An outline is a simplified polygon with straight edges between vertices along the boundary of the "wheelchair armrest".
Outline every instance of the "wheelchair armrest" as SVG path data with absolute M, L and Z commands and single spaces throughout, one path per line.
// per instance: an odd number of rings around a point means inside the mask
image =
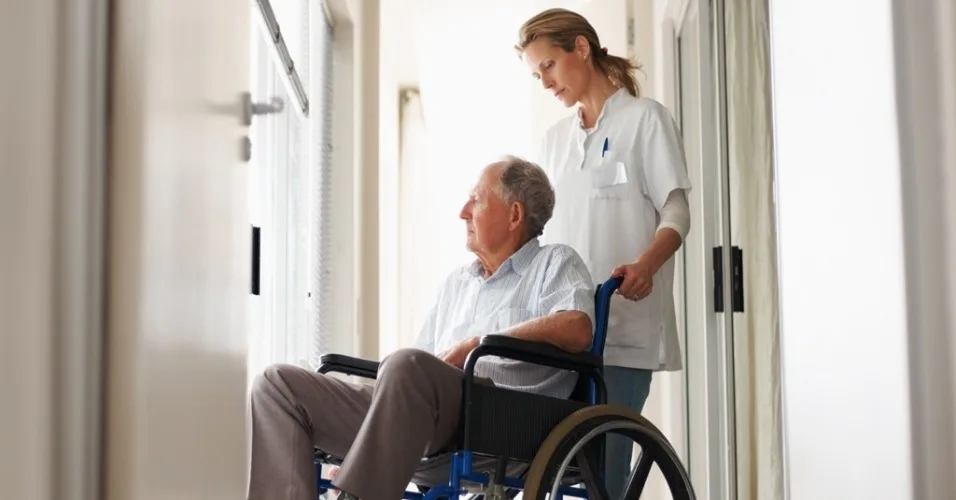
M 526 340 L 507 335 L 497 334 L 482 336 L 479 346 L 471 353 L 476 359 L 482 356 L 491 355 L 562 369 L 574 371 L 589 371 L 593 369 L 599 369 L 603 367 L 603 361 L 601 357 L 585 351 L 574 353 L 565 351 L 551 344 Z
M 357 358 L 339 354 L 325 354 L 320 357 L 320 365 L 317 371 L 319 373 L 323 373 L 337 372 L 372 379 L 376 379 L 379 366 L 379 362 Z

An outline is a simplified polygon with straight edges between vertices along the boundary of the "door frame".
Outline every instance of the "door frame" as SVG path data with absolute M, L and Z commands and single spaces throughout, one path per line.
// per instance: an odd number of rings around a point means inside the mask
M 952 257 L 956 244 L 956 206 L 950 196 L 956 186 L 956 149 L 952 146 L 956 131 L 956 114 L 952 106 L 956 101 L 956 52 L 953 48 L 956 10 L 944 0 L 892 0 L 896 89 L 899 130 L 905 263 L 907 292 L 910 393 L 911 403 L 912 474 L 915 498 L 956 498 L 956 481 L 952 473 L 956 466 L 956 403 L 953 395 L 956 390 L 956 318 L 950 307 L 956 297 L 956 260 Z M 934 128 L 936 133 L 923 133 Z
M 56 193 L 54 256 L 55 304 L 53 313 L 54 393 L 57 409 L 53 423 L 55 439 L 51 459 L 53 466 L 52 496 L 66 500 L 93 498 L 101 491 L 101 461 L 88 459 L 101 456 L 105 448 L 103 442 L 105 341 L 107 177 L 109 49 L 110 2 L 106 0 L 79 0 L 60 4 L 60 20 L 57 48 L 60 53 L 56 141 L 56 169 L 53 188 Z

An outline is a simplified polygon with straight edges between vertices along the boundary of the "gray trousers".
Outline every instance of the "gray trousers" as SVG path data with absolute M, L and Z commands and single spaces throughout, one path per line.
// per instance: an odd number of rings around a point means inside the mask
M 251 464 L 248 493 L 249 500 L 316 500 L 317 492 L 313 455 L 315 447 L 344 460 L 334 482 L 335 487 L 364 500 L 399 500 L 411 480 L 434 484 L 448 482 L 448 463 L 421 468 L 421 458 L 447 450 L 458 436 L 462 395 L 462 371 L 423 351 L 403 348 L 382 360 L 374 386 L 354 384 L 289 365 L 273 365 L 256 379 L 252 389 L 249 406 L 251 427 Z

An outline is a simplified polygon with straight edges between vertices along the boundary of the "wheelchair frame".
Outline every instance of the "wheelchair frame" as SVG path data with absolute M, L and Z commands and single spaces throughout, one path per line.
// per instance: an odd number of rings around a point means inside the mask
M 483 435 L 481 422 L 476 422 L 476 413 L 482 402 L 476 403 L 483 391 L 489 390 L 474 381 L 474 368 L 479 358 L 486 356 L 497 356 L 577 372 L 578 380 L 575 389 L 567 400 L 537 395 L 534 404 L 567 405 L 552 414 L 565 415 L 585 407 L 606 404 L 606 388 L 603 376 L 603 359 L 611 300 L 621 283 L 621 278 L 612 278 L 597 286 L 595 293 L 595 323 L 591 349 L 578 353 L 569 353 L 549 344 L 527 341 L 504 335 L 489 335 L 482 337 L 480 344 L 467 358 L 464 370 L 461 428 L 456 451 L 452 453 L 448 484 L 428 488 L 426 493 L 406 491 L 402 498 L 410 500 L 430 500 L 441 497 L 451 498 L 469 492 L 461 488 L 463 482 L 475 483 L 484 489 L 493 484 L 520 490 L 525 489 L 525 479 L 507 476 L 503 471 L 508 460 L 526 462 L 528 457 L 515 459 L 508 450 L 515 450 L 514 439 L 523 440 L 524 450 L 534 440 L 535 453 L 541 448 L 541 432 L 548 433 L 554 426 L 546 430 L 540 425 L 529 439 L 522 434 L 507 436 L 499 441 L 488 437 L 487 425 Z M 359 359 L 343 355 L 329 354 L 321 357 L 320 373 L 336 372 L 374 379 L 378 370 L 378 362 Z M 319 450 L 315 464 L 318 493 L 334 488 L 331 480 L 322 477 L 322 465 L 332 461 Z M 474 471 L 473 464 L 475 454 L 498 458 L 494 474 Z M 560 485 L 559 495 L 589 498 L 589 492 L 584 488 Z M 473 442 L 482 438 L 496 443 L 497 453 L 476 452 Z M 603 471 L 603 440 L 597 447 L 598 470 Z M 584 476 L 595 473 L 585 464 Z M 498 388 L 492 390 L 518 392 Z M 482 403 L 489 403 L 486 396 Z

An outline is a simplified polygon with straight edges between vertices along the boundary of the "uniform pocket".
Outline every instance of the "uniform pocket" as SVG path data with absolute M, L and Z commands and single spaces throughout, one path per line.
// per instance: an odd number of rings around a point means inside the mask
M 591 181 L 592 188 L 591 193 L 592 198 L 603 199 L 624 199 L 628 198 L 633 187 L 626 164 L 622 161 L 616 160 L 608 160 L 590 169 Z

